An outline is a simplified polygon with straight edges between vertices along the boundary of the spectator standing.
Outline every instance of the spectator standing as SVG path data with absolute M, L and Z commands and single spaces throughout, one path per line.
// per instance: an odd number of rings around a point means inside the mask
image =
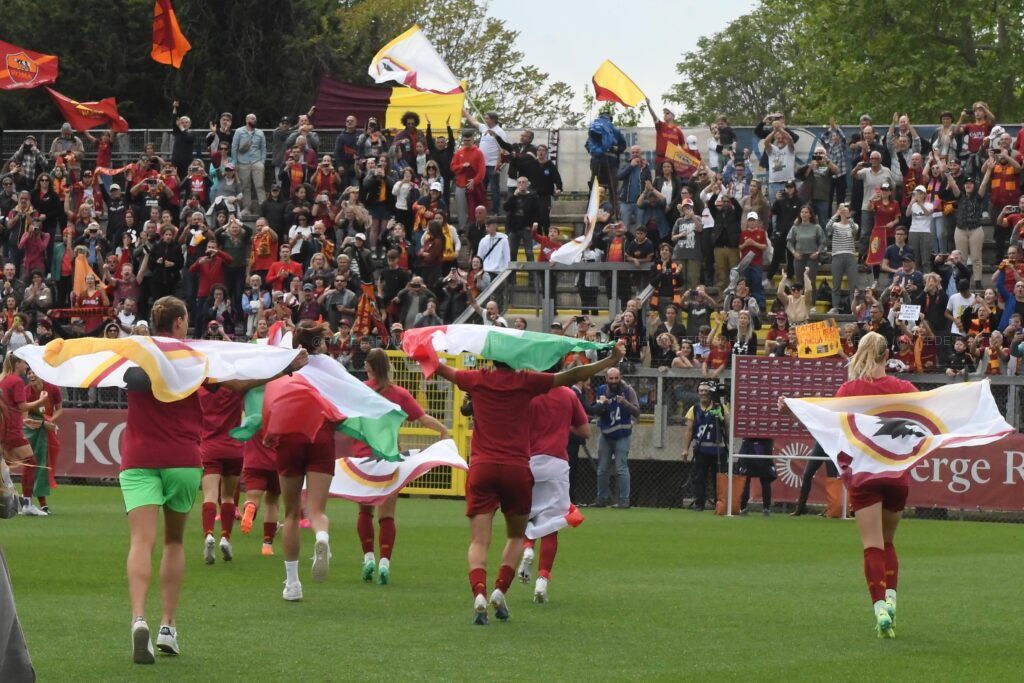
M 772 234 L 773 256 L 766 273 L 768 279 L 773 280 L 781 267 L 793 273 L 793 265 L 792 254 L 787 247 L 788 236 L 793 225 L 798 221 L 803 204 L 798 195 L 795 184 L 785 186 L 782 194 L 779 198 L 772 200 L 771 212 L 773 229 Z
M 797 170 L 796 177 L 805 183 L 809 183 L 809 191 L 804 194 L 809 198 L 820 225 L 825 226 L 832 214 L 831 203 L 834 181 L 839 172 L 839 168 L 830 160 L 824 146 L 814 150 L 811 160 Z
M 824 231 L 813 216 L 810 205 L 804 205 L 800 210 L 797 221 L 792 227 L 787 238 L 787 248 L 793 256 L 794 274 L 798 276 L 806 271 L 810 278 L 812 291 L 806 293 L 810 298 L 812 305 L 815 298 L 814 287 L 819 269 L 821 252 L 826 248 L 826 239 Z
M 170 161 L 177 169 L 180 178 L 186 178 L 188 174 L 188 169 L 196 155 L 196 134 L 191 128 L 192 120 L 187 116 L 178 117 L 179 101 L 175 100 L 172 105 L 172 127 L 171 131 L 172 145 Z
M 752 295 L 757 301 L 761 310 L 765 310 L 765 295 L 763 283 L 763 276 L 764 254 L 768 247 L 768 238 L 759 215 L 755 210 L 747 213 L 745 226 L 740 234 L 739 240 L 740 260 L 751 254 L 752 258 L 744 273 Z
M 833 180 L 828 212 L 831 213 L 831 206 L 833 201 L 837 205 L 846 201 L 847 177 L 850 169 L 849 152 L 845 134 L 842 129 L 837 125 L 834 117 L 830 117 L 828 128 L 821 134 L 820 141 L 827 154 L 828 161 L 837 168 Z
M 700 236 L 703 229 L 703 225 L 699 217 L 695 214 L 693 200 L 687 197 L 680 202 L 679 209 L 680 217 L 676 220 L 669 238 L 672 249 L 672 260 L 680 266 L 680 274 L 684 289 L 691 289 L 697 285 L 700 279 L 700 273 L 702 260 Z
M 626 226 L 627 231 L 632 231 L 639 223 L 640 208 L 638 204 L 652 179 L 651 172 L 639 146 L 633 145 L 629 150 L 629 161 L 618 173 L 617 178 L 620 184 L 619 195 L 620 204 L 619 215 Z
M 462 147 L 453 155 L 450 167 L 455 179 L 455 198 L 459 229 L 464 230 L 468 220 L 468 207 L 483 204 L 478 198 L 484 194 L 484 183 L 486 179 L 486 163 L 483 153 L 476 145 L 472 132 L 463 132 Z
M 601 432 L 598 450 L 598 493 L 593 507 L 606 507 L 610 500 L 609 473 L 614 458 L 617 476 L 617 508 L 628 508 L 630 504 L 630 474 L 628 464 L 628 457 L 632 432 L 632 420 L 640 415 L 638 399 L 633 388 L 623 381 L 619 368 L 609 368 L 606 373 L 605 382 L 596 389 L 594 402 L 590 406 L 589 412 L 597 416 L 597 423 Z
M 666 155 L 667 145 L 671 143 L 682 149 L 686 147 L 685 135 L 681 127 L 675 123 L 675 114 L 667 108 L 663 108 L 663 118 L 659 119 L 655 113 L 649 97 L 646 101 L 648 111 L 654 123 L 656 133 L 655 164 L 660 168 L 662 163 L 670 161 Z
M 712 469 L 716 474 L 726 472 L 727 449 L 725 441 L 728 430 L 729 413 L 727 408 L 713 399 L 714 382 L 701 382 L 698 388 L 698 403 L 690 407 L 685 417 L 686 427 L 683 443 L 683 453 L 684 459 L 690 460 L 690 444 L 694 445 L 693 459 L 695 463 L 691 509 L 698 511 L 704 511 L 707 497 L 708 479 L 708 470 Z M 716 492 L 716 477 L 712 476 L 711 481 L 712 491 Z
M 765 150 L 763 160 L 767 162 L 763 164 L 768 170 L 768 190 L 769 196 L 773 201 L 783 189 L 787 182 L 794 180 L 796 167 L 795 141 L 792 135 L 780 124 L 780 120 L 776 119 L 773 123 L 773 129 L 764 140 Z
M 23 143 L 15 152 L 9 161 L 14 163 L 16 171 L 20 174 L 23 179 L 21 189 L 27 189 L 35 186 L 37 178 L 48 170 L 49 163 L 44 154 L 39 150 L 37 141 L 34 135 L 27 135 Z
M 741 206 L 735 199 L 720 193 L 720 183 L 716 183 L 715 192 L 709 199 L 709 209 L 714 220 L 714 226 L 712 232 L 712 242 L 714 251 L 715 277 L 715 284 L 720 292 L 725 290 L 728 280 L 730 269 L 737 266 L 739 262 L 739 254 L 740 220 Z
M 469 112 L 464 110 L 463 114 L 470 124 L 480 132 L 480 149 L 483 155 L 485 164 L 485 186 L 490 195 L 492 213 L 497 214 L 501 207 L 500 196 L 500 172 L 499 167 L 501 148 L 498 139 L 507 143 L 507 136 L 499 124 L 499 118 L 496 112 L 490 111 L 485 114 L 483 123 L 479 121 Z
M 548 147 L 544 145 L 538 145 L 536 152 L 537 156 L 536 163 L 532 166 L 531 185 L 537 193 L 539 202 L 539 213 L 538 222 L 542 230 L 547 230 L 550 226 L 550 212 L 553 199 L 559 196 L 563 189 L 563 182 L 556 164 L 550 159 Z
M 992 166 L 989 166 L 979 189 L 974 178 L 967 178 L 964 185 L 964 191 L 959 195 L 956 211 L 956 227 L 954 233 L 954 241 L 957 249 L 965 254 L 973 269 L 973 280 L 975 288 L 981 289 L 984 234 L 981 224 L 985 193 L 992 173 Z M 997 256 L 1001 256 L 1005 251 L 998 251 L 1000 245 L 997 244 Z M 1000 230 L 997 220 L 996 233 Z
M 78 160 L 84 159 L 85 155 L 85 151 L 84 144 L 80 138 L 74 135 L 73 129 L 70 123 L 65 122 L 61 127 L 60 135 L 54 139 L 51 145 L 49 156 L 52 163 L 56 164 L 58 159 L 70 153 L 74 153 Z
M 914 188 L 910 202 L 905 212 L 906 216 L 910 218 L 910 227 L 908 233 L 908 243 L 919 264 L 923 268 L 925 264 L 931 264 L 934 253 L 935 240 L 932 234 L 932 216 L 934 205 L 926 200 L 927 189 L 920 185 Z
M 605 108 L 589 126 L 587 140 L 585 147 L 590 155 L 590 167 L 591 183 L 596 176 L 598 184 L 609 189 L 609 197 L 617 200 L 618 194 L 616 184 L 618 174 L 619 156 L 626 148 L 627 144 L 623 134 L 612 124 L 612 112 Z M 618 207 L 614 207 L 612 213 L 618 215 Z
M 852 299 L 852 293 L 858 287 L 857 248 L 859 227 L 852 220 L 849 206 L 842 202 L 836 214 L 829 219 L 825 230 L 831 253 L 832 297 L 832 308 L 835 313 L 840 311 L 840 295 L 844 276 Z
M 898 183 L 891 170 L 882 166 L 883 155 L 881 151 L 874 149 L 870 153 L 867 164 L 863 161 L 858 162 L 853 171 L 853 177 L 861 184 L 861 219 L 859 223 L 861 230 L 861 253 L 867 253 L 867 243 L 874 225 L 874 213 L 871 207 L 871 200 L 881 196 L 881 185 L 887 182 L 894 188 Z
M 517 181 L 516 189 L 507 199 L 504 206 L 507 215 L 506 220 L 506 232 L 508 239 L 511 258 L 517 261 L 520 245 L 524 248 L 526 260 L 531 262 L 535 259 L 533 254 L 532 225 L 538 221 L 540 210 L 539 200 L 536 193 L 530 187 L 530 180 L 525 177 L 520 177 Z
M 452 160 L 455 149 L 455 139 L 453 131 L 450 125 L 450 116 L 446 123 L 447 136 L 434 137 L 429 116 L 427 122 L 426 139 L 428 158 L 436 163 L 444 182 L 443 197 L 447 205 L 451 205 L 451 190 L 455 176 L 452 166 Z

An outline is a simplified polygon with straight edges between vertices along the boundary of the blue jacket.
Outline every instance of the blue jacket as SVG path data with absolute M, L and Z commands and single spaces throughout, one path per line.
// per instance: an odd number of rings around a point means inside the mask
M 1013 292 L 1006 287 L 1005 280 L 1005 271 L 1001 269 L 998 273 L 995 280 L 996 287 L 998 292 L 1003 299 L 1004 306 L 1003 313 L 998 329 L 1001 331 L 1006 329 L 1010 322 L 1010 318 L 1015 312 L 1024 312 L 1024 306 L 1018 311 L 1018 303 Z
M 635 166 L 627 164 L 620 169 L 618 175 L 618 179 L 621 183 L 619 197 L 622 202 L 629 204 L 635 204 L 638 200 L 643 192 L 645 187 L 645 183 L 652 180 L 652 174 L 649 166 L 645 163 L 641 163 Z
M 591 404 L 589 412 L 597 416 L 597 423 L 604 438 L 615 439 L 630 436 L 632 428 L 632 418 L 639 416 L 640 410 L 636 393 L 627 383 L 621 382 L 617 391 L 612 392 L 607 384 L 601 384 L 595 393 L 595 402 Z M 600 400 L 601 396 L 609 398 L 609 402 L 603 404 Z
M 609 156 L 617 160 L 619 156 L 627 147 L 627 143 L 623 135 L 614 125 L 609 115 L 601 114 L 591 124 L 588 134 L 588 139 L 585 146 L 592 158 L 602 158 Z M 607 149 L 605 143 L 611 143 L 611 149 Z

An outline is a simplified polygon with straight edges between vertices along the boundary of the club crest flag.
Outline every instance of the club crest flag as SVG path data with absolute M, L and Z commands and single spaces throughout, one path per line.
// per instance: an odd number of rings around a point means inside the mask
M 887 245 L 887 240 L 886 229 L 884 225 L 876 224 L 873 228 L 869 240 L 869 246 L 865 261 L 867 265 L 875 266 L 882 263 Z
M 80 102 L 67 97 L 51 88 L 45 88 L 60 110 L 63 117 L 75 130 L 82 131 L 91 129 L 100 126 L 109 126 L 113 132 L 127 133 L 129 129 L 128 122 L 119 114 L 116 100 L 112 97 L 92 102 Z
M 180 68 L 185 54 L 191 50 L 191 45 L 181 32 L 175 13 L 170 0 L 157 0 L 154 7 L 154 13 L 151 57 L 156 62 L 169 65 L 175 68 Z
M 592 181 L 591 191 L 586 216 L 586 229 L 584 234 L 561 246 L 550 255 L 549 261 L 567 265 L 580 262 L 584 251 L 588 248 L 592 240 L 597 220 L 597 216 L 600 206 L 600 186 L 595 175 Z
M 595 98 L 600 101 L 613 101 L 628 107 L 633 107 L 644 101 L 645 95 L 640 89 L 622 70 L 609 60 L 605 60 L 592 77 L 595 93 Z
M 958 383 L 923 392 L 855 397 L 786 399 L 786 404 L 854 486 L 869 478 L 896 477 L 939 448 L 986 445 L 1015 431 L 999 412 L 991 392 L 989 379 L 980 382 Z
M 453 94 L 465 92 L 462 83 L 451 71 L 422 31 L 419 26 L 413 24 L 411 28 L 382 47 L 374 56 L 368 70 L 370 77 L 379 84 L 393 81 L 417 90 L 445 94 Z
M 665 154 L 666 158 L 671 161 L 678 171 L 688 167 L 696 167 L 700 165 L 701 160 L 687 149 L 684 148 L 671 142 L 667 142 Z
M 330 486 L 329 494 L 367 505 L 379 505 L 393 494 L 399 492 L 410 483 L 435 467 L 468 470 L 467 462 L 461 457 L 453 439 L 444 439 L 424 448 L 401 452 L 399 461 L 391 461 L 374 458 L 361 458 L 345 457 L 337 460 L 335 474 Z
M 26 89 L 33 88 L 56 81 L 58 73 L 58 60 L 56 56 L 39 53 L 0 41 L 0 90 Z

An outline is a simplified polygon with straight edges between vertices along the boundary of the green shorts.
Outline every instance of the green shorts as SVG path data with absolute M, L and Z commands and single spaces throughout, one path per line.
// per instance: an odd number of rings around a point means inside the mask
M 202 477 L 202 468 L 184 467 L 182 468 L 135 468 L 122 471 L 119 476 L 120 484 L 127 513 L 138 507 L 149 505 L 165 506 L 176 512 L 185 513 L 190 511 L 195 501 Z

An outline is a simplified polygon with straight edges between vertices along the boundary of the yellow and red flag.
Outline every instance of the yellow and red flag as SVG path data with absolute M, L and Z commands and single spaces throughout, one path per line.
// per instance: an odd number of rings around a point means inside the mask
M 671 142 L 666 142 L 665 157 L 672 162 L 678 172 L 687 167 L 698 167 L 702 160 L 687 149 L 675 144 Z
M 613 101 L 628 107 L 634 107 L 645 100 L 645 94 L 640 89 L 622 70 L 609 60 L 605 60 L 594 74 L 592 79 L 595 91 L 595 98 L 600 101 Z
M 175 68 L 180 68 L 185 54 L 191 49 L 191 45 L 181 32 L 176 15 L 171 4 L 170 0 L 157 0 L 154 9 L 153 33 L 151 55 L 152 59 L 159 63 L 169 65 Z
M 33 88 L 56 81 L 58 73 L 58 57 L 31 51 L 5 42 L 0 41 L 0 90 L 24 89 Z
M 119 115 L 116 99 L 111 97 L 92 102 L 80 102 L 65 96 L 47 86 L 47 91 L 51 96 L 67 122 L 76 130 L 82 131 L 101 126 L 109 126 L 113 132 L 127 133 L 129 129 L 127 121 Z

